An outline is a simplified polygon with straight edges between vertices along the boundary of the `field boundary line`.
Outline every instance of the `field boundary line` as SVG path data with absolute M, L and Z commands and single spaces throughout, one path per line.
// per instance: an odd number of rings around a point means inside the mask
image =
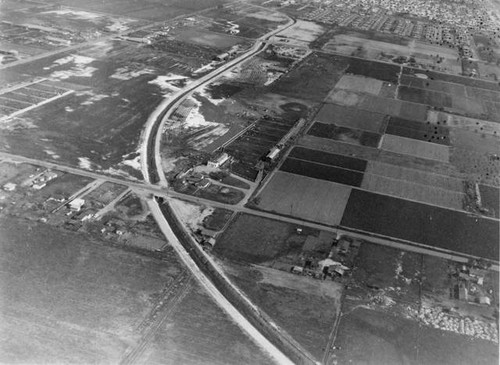
M 74 90 L 69 90 L 64 93 L 45 100 L 37 104 L 35 104 L 31 106 L 17 111 L 7 116 L 0 118 L 0 122 L 4 121 L 17 116 L 24 113 L 37 108 L 43 105 L 51 102 L 60 98 L 62 98 L 70 94 L 74 93 Z

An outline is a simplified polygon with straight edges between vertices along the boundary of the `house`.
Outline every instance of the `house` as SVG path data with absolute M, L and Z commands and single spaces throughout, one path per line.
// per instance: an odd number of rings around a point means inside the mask
M 72 200 L 69 204 L 70 209 L 74 211 L 80 211 L 82 207 L 85 203 L 85 200 L 80 198 L 75 198 L 77 199 Z
M 10 183 L 6 183 L 3 187 L 4 190 L 7 191 L 13 191 L 15 190 L 17 185 L 13 183 L 9 182 Z
M 221 153 L 217 158 L 210 160 L 207 162 L 207 166 L 215 168 L 219 168 L 220 167 L 231 158 L 230 157 L 227 153 Z
M 277 147 L 273 147 L 270 151 L 266 156 L 266 160 L 270 161 L 271 162 L 275 160 L 278 156 L 281 150 L 281 149 Z
M 211 183 L 209 179 L 205 178 L 202 179 L 194 184 L 197 188 L 202 189 L 207 188 Z

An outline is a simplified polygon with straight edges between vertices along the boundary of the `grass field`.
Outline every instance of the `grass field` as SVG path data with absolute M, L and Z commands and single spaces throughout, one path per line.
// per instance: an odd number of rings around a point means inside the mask
M 343 315 L 335 344 L 340 349 L 336 351 L 338 363 L 369 364 L 424 364 L 433 365 L 438 364 L 449 365 L 474 363 L 475 364 L 488 365 L 498 362 L 498 349 L 496 344 L 483 340 L 471 340 L 467 337 L 428 327 L 420 326 L 417 322 L 380 311 L 363 308 L 357 308 L 353 308 Z
M 258 208 L 267 211 L 273 211 L 280 214 L 287 215 L 330 225 L 335 225 L 339 223 L 342 217 L 351 189 L 350 187 L 330 182 L 279 171 L 278 170 L 258 198 Z
M 294 252 L 298 253 L 302 252 L 302 247 L 309 233 L 318 235 L 319 231 L 307 230 L 312 232 L 306 233 L 306 228 L 301 236 L 295 232 L 296 226 L 278 221 L 251 215 L 242 214 L 237 217 L 218 239 L 213 251 L 216 255 L 236 261 L 259 264 L 271 261 Z
M 271 361 L 226 315 L 201 288 L 197 287 L 170 247 L 166 247 L 161 259 L 109 247 L 80 233 L 63 232 L 51 226 L 5 217 L 0 222 L 2 269 L 0 280 L 2 295 L 1 317 L 2 327 L 0 362 L 8 364 L 15 363 L 31 364 L 82 363 L 119 363 L 127 353 L 135 353 L 139 362 L 158 364 L 202 364 L 267 363 Z
M 413 139 L 387 134 L 382 137 L 381 149 L 400 154 L 404 154 L 426 159 L 434 160 L 444 162 L 448 162 L 450 158 L 449 148 L 446 146 Z
M 452 251 L 497 260 L 499 252 L 498 242 L 499 238 L 499 225 L 498 221 L 476 217 L 469 214 L 446 209 L 364 191 L 352 189 L 341 223 L 342 226 L 402 239 Z
M 409 181 L 399 180 L 374 174 L 365 173 L 361 188 L 381 194 L 386 194 L 400 198 L 418 201 L 424 203 L 436 205 L 441 207 L 462 210 L 463 206 L 464 193 L 437 188 L 431 185 L 425 184 L 420 184 Z
M 322 123 L 328 123 L 346 127 L 379 133 L 384 132 L 386 116 L 383 114 L 375 113 L 351 107 L 335 104 L 328 103 L 323 106 L 315 117 L 315 120 Z

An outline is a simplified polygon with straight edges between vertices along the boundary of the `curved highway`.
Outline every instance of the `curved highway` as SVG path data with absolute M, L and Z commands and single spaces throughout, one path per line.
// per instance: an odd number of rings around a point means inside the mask
M 148 199 L 148 205 L 152 214 L 166 238 L 182 260 L 212 297 L 241 328 L 264 350 L 279 364 L 291 364 L 295 363 L 312 364 L 316 363 L 314 357 L 290 336 L 282 331 L 264 314 L 235 286 L 218 266 L 186 233 L 169 206 L 160 199 Z M 164 188 L 168 188 L 168 184 L 164 175 L 161 164 L 160 145 L 163 127 L 174 110 L 193 92 L 211 82 L 251 57 L 266 49 L 269 38 L 294 24 L 295 20 L 290 18 L 286 24 L 260 38 L 249 51 L 199 79 L 192 82 L 159 105 L 148 119 L 142 135 L 141 152 L 141 167 L 144 178 L 148 184 L 158 184 Z

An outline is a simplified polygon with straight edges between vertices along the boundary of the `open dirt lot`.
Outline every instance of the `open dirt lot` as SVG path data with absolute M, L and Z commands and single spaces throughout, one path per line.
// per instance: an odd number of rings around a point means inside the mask
M 311 221 L 319 222 L 330 225 L 335 225 L 339 223 L 342 217 L 351 188 L 347 186 L 279 171 L 272 178 L 261 194 L 257 198 L 259 202 L 257 206 L 259 209 L 276 212 L 280 214 L 292 216 Z
M 249 268 L 245 266 L 225 263 L 227 269 L 235 282 L 255 304 L 271 317 L 273 321 L 297 341 L 317 359 L 321 360 L 331 332 L 340 309 L 340 299 L 342 291 L 342 284 L 330 281 L 320 281 L 266 268 L 253 266 Z
M 435 160 L 443 162 L 449 162 L 450 156 L 449 147 L 433 143 L 387 134 L 382 138 L 381 149 L 401 154 L 409 155 L 421 158 Z

